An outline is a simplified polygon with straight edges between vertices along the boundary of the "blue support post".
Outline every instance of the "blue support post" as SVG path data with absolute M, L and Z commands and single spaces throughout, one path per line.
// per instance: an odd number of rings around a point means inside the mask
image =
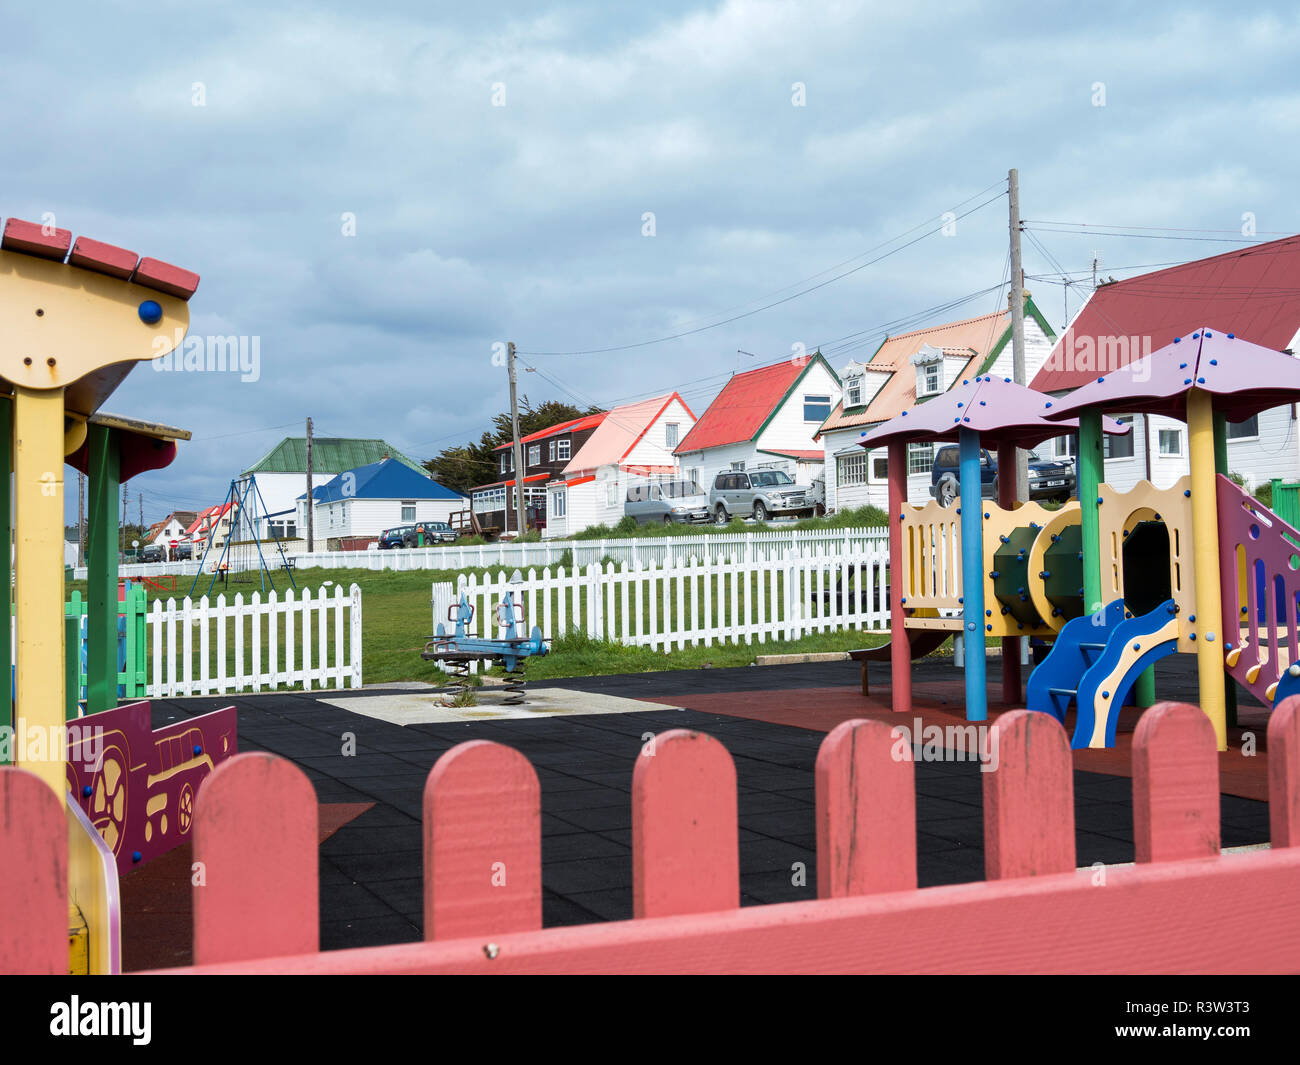
M 965 645 L 965 668 L 966 716 L 968 721 L 983 721 L 987 719 L 986 661 L 986 640 L 984 610 L 984 577 L 982 540 L 983 506 L 981 487 L 981 451 L 979 433 L 963 428 L 959 432 L 959 467 L 961 514 L 963 622 Z

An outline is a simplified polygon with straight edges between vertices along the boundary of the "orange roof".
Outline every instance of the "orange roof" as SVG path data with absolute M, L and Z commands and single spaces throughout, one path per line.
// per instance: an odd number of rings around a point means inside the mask
M 564 474 L 571 476 L 582 471 L 620 462 L 626 458 L 664 410 L 675 400 L 679 401 L 688 414 L 692 413 L 675 391 L 635 403 L 614 407 L 564 468 Z
M 953 349 L 969 350 L 973 353 L 961 373 L 972 377 L 1010 326 L 1010 309 L 887 338 L 867 365 L 867 369 L 892 371 L 892 375 L 862 411 L 845 416 L 841 401 L 818 431 L 818 435 L 838 429 L 876 424 L 893 418 L 916 403 L 916 378 L 909 360 L 925 345 L 942 349 L 947 353 Z
M 599 426 L 606 417 L 608 412 L 600 412 L 592 415 L 587 415 L 548 427 L 524 436 L 520 440 L 521 445 L 545 439 L 551 436 L 567 432 L 575 432 Z M 493 451 L 501 451 L 513 447 L 513 441 L 508 441 L 495 447 Z

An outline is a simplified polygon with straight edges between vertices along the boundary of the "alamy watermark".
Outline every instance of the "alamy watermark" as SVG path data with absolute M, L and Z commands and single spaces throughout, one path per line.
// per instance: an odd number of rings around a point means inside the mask
M 1150 379 L 1151 369 L 1149 358 L 1153 350 L 1151 335 L 1106 335 L 1076 334 L 1073 329 L 1068 329 L 1057 344 L 1045 365 L 1052 372 L 1080 372 L 1097 373 L 1100 377 L 1126 367 L 1126 376 L 1135 381 L 1142 382 Z
M 50 726 L 31 724 L 23 717 L 18 717 L 16 726 L 6 725 L 0 726 L 0 763 L 19 764 L 52 761 L 70 761 L 83 766 L 86 772 L 94 772 L 101 768 L 105 744 L 103 727 L 73 724 L 61 724 Z
M 995 772 L 999 763 L 999 742 L 997 730 L 987 724 L 951 724 L 945 725 L 925 724 L 922 718 L 915 717 L 912 725 L 900 724 L 891 729 L 892 739 L 891 756 L 894 761 L 911 761 L 934 762 L 966 761 L 979 762 L 981 772 Z
M 153 347 L 156 352 L 166 349 L 166 353 L 152 361 L 153 369 L 158 372 L 173 372 L 239 373 L 242 382 L 256 382 L 260 377 L 260 336 L 186 335 L 179 327 L 172 338 L 160 335 L 154 338 Z

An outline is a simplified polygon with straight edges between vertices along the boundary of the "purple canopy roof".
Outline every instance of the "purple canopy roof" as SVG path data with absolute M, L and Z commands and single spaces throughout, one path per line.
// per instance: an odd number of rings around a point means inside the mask
M 1077 421 L 1050 421 L 1042 416 L 1048 398 L 1042 393 L 1014 383 L 1009 379 L 987 375 L 966 380 L 942 395 L 918 404 L 868 433 L 860 443 L 865 447 L 874 447 L 893 439 L 954 441 L 960 428 L 979 432 L 982 444 L 1013 443 L 1020 447 L 1028 448 L 1077 426 Z M 1129 427 L 1105 418 L 1104 431 L 1117 435 L 1129 432 Z
M 1098 378 L 1059 399 L 1044 401 L 1041 411 L 1050 420 L 1069 418 L 1085 408 L 1103 411 L 1162 414 L 1186 420 L 1186 394 L 1195 388 L 1214 394 L 1214 409 L 1233 421 L 1241 421 L 1265 409 L 1300 399 L 1300 359 L 1209 328 L 1200 328 L 1185 338 L 1180 338 L 1140 360 Z

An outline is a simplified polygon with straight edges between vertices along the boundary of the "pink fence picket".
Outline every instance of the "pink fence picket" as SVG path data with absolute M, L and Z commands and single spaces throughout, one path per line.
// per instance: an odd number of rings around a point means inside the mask
M 1142 863 L 1216 856 L 1220 854 L 1220 807 L 1217 741 L 1210 719 L 1195 705 L 1162 701 L 1144 713 L 1135 732 L 1133 746 L 1133 800 L 1136 861 Z
M 1073 789 L 1073 763 L 1068 739 L 1061 725 L 1047 714 L 1018 709 L 999 717 L 989 731 L 988 752 L 993 769 L 983 774 L 985 849 L 985 875 L 989 880 L 1035 876 L 1073 871 L 1076 866 Z
M 424 938 L 429 940 L 540 929 L 542 910 L 541 859 L 541 797 L 536 771 L 519 751 L 488 741 L 478 740 L 460 744 L 440 757 L 427 778 L 423 801 L 424 833 Z
M 35 774 L 15 767 L 0 767 L 0 894 L 7 916 L 0 924 L 0 974 L 52 975 L 69 971 L 68 920 L 68 832 L 63 800 Z
M 915 777 L 910 742 L 897 738 L 894 728 L 885 722 L 858 719 L 843 722 L 830 732 L 820 746 L 815 769 L 818 896 L 823 899 L 913 889 L 917 886 Z M 894 757 L 898 743 L 909 742 L 905 757 Z
M 200 787 L 196 802 L 194 833 L 194 956 L 196 965 L 316 951 L 319 947 L 318 845 L 318 806 L 313 786 L 301 770 L 288 761 L 263 753 L 246 753 L 219 765 Z
M 636 761 L 632 787 L 633 907 L 635 918 L 685 914 L 732 909 L 739 906 L 739 873 L 736 774 L 730 755 L 717 740 L 698 732 L 673 729 L 647 741 Z
M 1274 709 L 1269 719 L 1267 734 L 1271 844 L 1275 848 L 1300 846 L 1300 696 L 1290 696 Z

